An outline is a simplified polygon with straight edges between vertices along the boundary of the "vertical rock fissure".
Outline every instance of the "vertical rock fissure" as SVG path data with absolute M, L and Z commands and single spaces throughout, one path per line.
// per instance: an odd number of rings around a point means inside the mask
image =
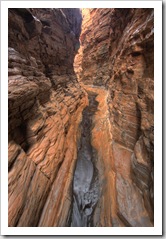
M 91 144 L 91 133 L 93 125 L 93 116 L 96 110 L 99 102 L 95 101 L 96 94 L 89 93 L 89 105 L 83 110 L 83 114 L 82 121 L 80 127 L 81 134 L 80 139 L 78 145 L 77 162 L 73 182 L 73 206 L 71 222 L 71 227 L 84 227 L 93 226 L 93 221 L 92 217 L 94 209 L 99 197 L 99 189 L 98 172 L 96 166 L 95 168 L 95 163 L 97 159 L 95 151 Z

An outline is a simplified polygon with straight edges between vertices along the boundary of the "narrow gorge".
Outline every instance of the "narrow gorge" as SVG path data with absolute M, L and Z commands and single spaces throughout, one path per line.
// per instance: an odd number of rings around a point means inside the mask
M 154 10 L 149 8 L 85 8 L 81 9 L 71 8 L 10 8 L 8 14 L 8 160 L 8 227 L 154 227 L 154 198 L 153 193 L 154 167 Z

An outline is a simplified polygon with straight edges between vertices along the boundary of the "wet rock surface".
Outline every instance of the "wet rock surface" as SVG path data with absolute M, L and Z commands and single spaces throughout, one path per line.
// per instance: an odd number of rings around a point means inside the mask
M 73 205 L 72 218 L 71 227 L 82 227 L 93 226 L 92 215 L 96 204 L 99 197 L 99 188 L 98 173 L 95 164 L 97 160 L 96 155 L 93 148 L 91 144 L 91 133 L 93 126 L 93 116 L 96 112 L 98 103 L 95 101 L 96 95 L 91 93 L 89 96 L 89 104 L 83 111 L 82 121 L 80 127 L 81 134 L 80 137 L 78 147 L 77 162 L 75 171 L 74 175 L 73 190 Z

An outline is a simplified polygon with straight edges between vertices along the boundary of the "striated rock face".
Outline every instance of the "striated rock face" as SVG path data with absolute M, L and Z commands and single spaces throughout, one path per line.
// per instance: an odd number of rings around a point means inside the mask
M 109 227 L 145 227 L 153 226 L 153 180 L 154 114 L 153 104 L 154 100 L 153 63 L 154 54 L 153 43 L 154 34 L 153 9 L 82 9 L 82 17 L 79 9 L 9 9 L 9 76 L 8 85 L 9 133 L 8 154 L 9 176 L 9 201 L 8 218 L 9 226 L 28 227 L 80 226 Z
M 98 97 L 99 107 L 94 119 L 96 121 L 95 126 L 92 132 L 92 139 L 98 155 L 98 168 L 101 175 L 100 180 L 102 184 L 101 189 L 101 196 L 94 217 L 97 226 L 153 226 L 153 173 L 154 123 L 153 115 L 154 113 L 153 105 L 154 99 L 154 83 L 153 78 L 154 71 L 153 67 L 154 51 L 153 46 L 154 40 L 153 28 L 154 30 L 154 21 L 153 9 L 82 9 L 83 18 L 82 29 L 80 39 L 81 43 L 81 47 L 75 59 L 75 71 L 80 81 L 86 85 L 85 89 L 90 87 L 94 93 L 98 92 Z M 102 130 L 96 131 L 100 122 Z M 99 93 L 102 86 L 104 92 Z M 99 109 L 101 104 L 101 112 Z
M 79 85 L 73 70 L 73 61 L 78 47 L 81 22 L 81 15 L 78 9 L 9 9 L 9 93 L 8 97 L 9 101 L 9 192 L 9 226 L 62 226 L 67 225 L 69 210 L 71 203 L 71 186 L 76 158 L 77 129 L 81 118 L 81 114 L 83 109 L 87 103 L 84 91 Z

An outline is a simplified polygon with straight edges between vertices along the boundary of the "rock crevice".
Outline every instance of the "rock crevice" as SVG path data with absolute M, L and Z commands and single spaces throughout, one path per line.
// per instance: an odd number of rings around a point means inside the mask
M 136 227 L 153 226 L 154 215 L 153 202 L 154 126 L 154 16 L 153 9 L 108 9 L 104 8 L 86 9 L 48 9 L 42 8 L 16 9 L 9 9 L 8 106 L 8 160 L 9 180 L 8 193 L 9 201 L 8 218 L 9 226 L 28 227 L 84 226 L 105 227 Z
M 73 202 L 72 219 L 71 226 L 76 227 L 74 226 L 81 227 L 93 226 L 93 222 L 92 218 L 93 212 L 99 197 L 98 171 L 96 168 L 95 164 L 97 160 L 96 155 L 91 142 L 92 140 L 91 133 L 93 126 L 93 117 L 97 108 L 98 103 L 95 100 L 96 95 L 89 92 L 89 104 L 83 111 L 82 115 L 82 120 L 80 128 L 80 137 L 78 145 L 77 162 L 73 180 Z
M 99 94 L 99 104 L 102 102 L 107 107 L 104 110 L 104 118 L 98 119 L 101 123 L 102 131 L 99 135 L 94 134 L 94 142 L 96 142 L 98 157 L 100 164 L 100 172 L 103 172 L 105 182 L 102 196 L 103 200 L 99 200 L 100 206 L 104 205 L 99 217 L 98 225 L 107 226 L 153 226 L 153 178 L 154 120 L 154 59 L 154 16 L 153 9 L 82 9 L 83 18 L 82 29 L 80 38 L 81 46 L 79 50 L 79 54 L 76 55 L 74 64 L 76 73 L 80 83 L 94 91 L 104 89 L 107 96 L 106 104 L 103 97 Z M 92 133 L 98 130 L 96 125 Z M 101 222 L 102 215 L 106 219 Z M 103 211 L 107 208 L 107 212 Z

